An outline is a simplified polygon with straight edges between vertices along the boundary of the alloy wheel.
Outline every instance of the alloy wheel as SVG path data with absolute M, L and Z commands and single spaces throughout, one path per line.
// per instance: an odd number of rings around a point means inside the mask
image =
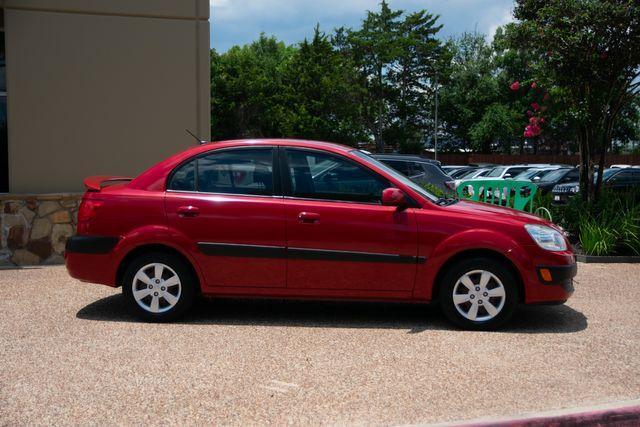
M 182 290 L 181 282 L 177 273 L 170 267 L 162 263 L 151 263 L 140 268 L 135 275 L 131 284 L 133 296 L 138 305 L 145 310 L 151 313 L 162 313 L 171 310 L 178 302 L 180 298 Z
M 485 270 L 474 270 L 466 273 L 459 278 L 453 288 L 453 302 L 456 309 L 460 315 L 469 320 L 476 322 L 482 322 L 490 320 L 498 316 L 504 306 L 506 299 L 506 294 L 505 287 L 497 276 L 490 272 Z

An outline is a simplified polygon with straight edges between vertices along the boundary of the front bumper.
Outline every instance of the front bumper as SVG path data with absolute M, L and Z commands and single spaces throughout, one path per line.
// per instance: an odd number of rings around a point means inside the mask
M 573 277 L 575 277 L 577 273 L 577 263 L 572 263 L 574 264 L 559 266 L 556 265 L 552 266 L 543 265 L 536 268 L 538 278 L 543 285 L 552 286 L 560 286 L 567 292 L 570 294 L 574 292 L 573 281 Z

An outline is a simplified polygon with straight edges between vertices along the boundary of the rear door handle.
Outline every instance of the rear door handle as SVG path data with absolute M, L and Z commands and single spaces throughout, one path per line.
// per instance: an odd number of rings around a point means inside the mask
M 318 213 L 308 212 L 302 212 L 298 214 L 298 219 L 300 223 L 307 224 L 312 224 L 319 223 L 320 219 L 320 215 Z
M 182 217 L 195 217 L 199 215 L 199 208 L 198 208 L 194 206 L 191 205 L 187 206 L 180 206 L 177 210 L 179 216 Z

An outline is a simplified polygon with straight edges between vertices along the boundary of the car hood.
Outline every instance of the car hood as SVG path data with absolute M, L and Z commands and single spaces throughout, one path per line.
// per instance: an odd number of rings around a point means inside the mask
M 506 218 L 518 220 L 524 223 L 538 223 L 548 225 L 548 221 L 544 220 L 537 216 L 524 212 L 509 208 L 492 205 L 485 203 L 461 200 L 454 204 L 447 206 L 446 209 L 450 211 L 492 219 Z

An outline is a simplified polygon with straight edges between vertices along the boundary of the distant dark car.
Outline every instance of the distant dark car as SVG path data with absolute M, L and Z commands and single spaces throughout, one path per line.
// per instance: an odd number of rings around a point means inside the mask
M 579 180 L 579 172 L 578 168 L 560 168 L 544 175 L 536 182 L 539 192 L 544 195 L 552 191 L 555 186 L 559 184 L 574 182 Z
M 419 184 L 431 184 L 444 191 L 451 191 L 446 182 L 451 181 L 451 177 L 444 172 L 437 161 L 416 156 L 404 155 L 382 154 L 380 155 L 373 155 L 373 157 L 389 166 L 399 172 L 408 177 L 413 181 Z
M 605 170 L 603 176 L 603 185 L 607 188 L 617 191 L 622 191 L 640 187 L 640 168 L 611 168 Z M 553 203 L 559 205 L 566 204 L 571 197 L 579 192 L 580 188 L 579 181 L 575 181 L 556 185 L 552 190 L 553 196 Z M 597 173 L 593 180 L 597 179 Z

